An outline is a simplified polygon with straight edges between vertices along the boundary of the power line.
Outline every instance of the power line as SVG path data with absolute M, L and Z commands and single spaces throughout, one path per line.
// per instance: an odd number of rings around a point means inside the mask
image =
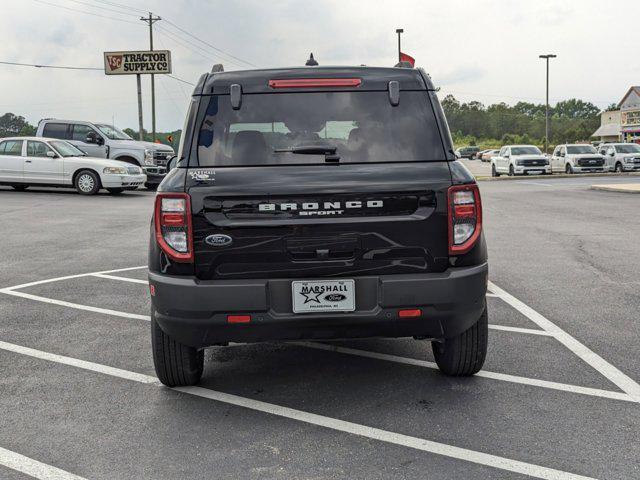
M 173 36 L 175 34 L 159 26 L 155 27 L 159 33 L 164 36 L 172 40 L 188 50 L 198 55 L 211 61 L 211 62 L 218 63 L 220 59 L 216 59 L 190 47 L 189 45 L 202 50 L 206 50 L 204 48 L 188 40 Z M 183 43 L 188 41 L 188 44 Z
M 92 0 L 92 1 L 104 4 L 121 8 L 128 10 L 135 10 L 139 12 L 146 13 L 147 13 L 147 11 L 143 9 L 138 8 L 127 5 L 119 4 L 120 3 L 104 0 Z
M 52 3 L 42 0 L 32 0 L 32 1 L 43 4 L 67 10 L 85 14 L 112 20 L 130 24 L 139 25 L 138 23 L 120 18 L 102 15 L 95 13 L 77 9 L 57 4 Z
M 104 71 L 104 68 L 90 67 L 61 66 L 57 65 L 32 64 L 24 63 L 12 62 L 4 61 L 0 61 L 0 64 L 12 65 L 17 66 L 24 66 L 40 68 L 64 69 L 67 70 L 97 70 Z
M 223 54 L 241 62 L 250 66 L 257 67 L 256 65 L 250 62 L 228 53 L 209 43 L 192 34 L 186 30 L 165 18 L 166 23 L 171 25 L 185 34 L 197 40 L 222 54 Z
M 167 74 L 165 75 L 180 82 L 193 86 L 195 86 L 195 84 L 179 78 L 174 76 L 170 74 Z
M 118 10 L 101 6 L 91 4 L 81 0 L 67 0 L 78 4 L 84 5 L 90 8 L 94 8 L 98 9 L 112 12 L 117 13 L 122 15 L 133 16 L 137 17 L 138 16 L 129 12 L 123 12 L 120 10 Z
M 16 62 L 0 61 L 0 64 L 40 68 L 62 69 L 65 70 L 79 70 L 100 71 L 104 71 L 104 68 L 96 67 L 86 67 L 72 66 L 50 65 L 40 64 L 20 63 Z M 195 84 L 180 78 L 174 75 L 167 74 L 167 76 L 176 80 L 183 83 L 195 86 Z
M 240 65 L 232 60 L 226 59 L 224 60 L 234 64 L 235 64 L 241 67 L 245 64 L 251 66 L 256 67 L 256 65 L 248 61 L 233 55 L 192 34 L 187 30 L 173 22 L 163 17 L 163 20 L 177 30 L 223 55 L 242 63 Z M 124 9 L 128 9 L 129 7 L 118 3 L 105 0 L 89 0 L 91 1 Z M 100 6 L 93 6 L 93 8 L 99 8 L 118 13 L 120 14 L 133 15 L 133 14 L 123 12 Z M 198 48 L 203 48 L 198 45 L 192 43 L 182 37 L 178 37 Z M 69 0 L 78 3 L 87 5 L 86 3 L 80 0 Z M 146 11 L 136 8 L 129 8 L 131 9 L 147 13 Z M 168 31 L 178 36 L 181 34 Z

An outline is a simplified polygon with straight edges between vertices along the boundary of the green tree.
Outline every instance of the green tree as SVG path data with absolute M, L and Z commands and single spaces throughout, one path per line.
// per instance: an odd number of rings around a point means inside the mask
M 35 133 L 35 128 L 28 123 L 22 116 L 18 116 L 12 113 L 6 113 L 0 117 L 0 137 L 24 135 L 30 135 Z M 27 133 L 20 133 L 25 132 Z

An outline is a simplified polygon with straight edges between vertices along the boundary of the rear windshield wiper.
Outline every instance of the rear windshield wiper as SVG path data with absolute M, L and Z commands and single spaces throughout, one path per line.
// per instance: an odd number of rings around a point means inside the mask
M 274 149 L 274 153 L 288 153 L 312 155 L 325 155 L 325 162 L 337 162 L 341 159 L 337 154 L 336 156 L 337 147 L 332 145 L 301 145 L 282 149 Z

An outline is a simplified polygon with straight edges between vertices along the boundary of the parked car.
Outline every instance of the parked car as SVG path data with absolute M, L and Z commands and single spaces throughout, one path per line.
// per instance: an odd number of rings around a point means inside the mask
M 498 177 L 502 174 L 508 174 L 508 176 L 534 174 L 551 174 L 551 169 L 548 158 L 542 153 L 538 147 L 531 145 L 508 145 L 501 148 L 499 153 L 491 159 L 492 176 Z
M 551 157 L 551 166 L 553 172 L 563 172 L 568 174 L 584 172 L 607 172 L 609 169 L 605 162 L 604 156 L 599 154 L 595 148 L 588 144 L 565 144 L 556 146 Z
M 479 147 L 474 146 L 470 146 L 468 147 L 464 147 L 458 148 L 455 152 L 455 156 L 456 154 L 457 158 L 462 158 L 473 159 L 475 155 L 480 151 Z
M 609 143 L 600 146 L 599 153 L 604 156 L 605 162 L 609 169 L 610 170 L 620 173 L 626 171 L 635 171 L 640 170 L 640 145 L 633 143 Z
M 96 123 L 85 121 L 50 119 L 42 119 L 38 125 L 36 136 L 66 140 L 71 143 L 91 157 L 119 160 L 142 168 L 147 178 L 145 186 L 150 189 L 155 189 L 164 177 L 168 160 L 174 156 L 174 151 L 170 146 L 154 143 L 135 140 L 121 130 L 114 126 L 104 123 Z
M 62 140 L 39 137 L 14 137 L 0 139 L 0 184 L 12 186 L 15 190 L 24 190 L 31 185 L 74 188 L 81 194 L 93 195 L 103 188 L 113 194 L 118 194 L 126 190 L 134 190 L 145 183 L 146 177 L 141 168 L 121 161 L 88 157 L 86 154 L 68 142 Z
M 500 150 L 498 149 L 494 149 L 496 150 L 488 150 L 484 152 L 480 158 L 482 162 L 490 162 L 492 158 L 493 157 L 499 154 Z
M 168 386 L 197 384 L 203 372 L 203 348 L 237 342 L 368 337 L 412 337 L 431 341 L 437 366 L 447 375 L 472 375 L 481 369 L 487 350 L 487 250 L 483 234 L 480 192 L 473 176 L 452 154 L 449 132 L 430 77 L 422 70 L 410 68 L 310 67 L 203 74 L 195 89 L 179 149 L 181 155 L 160 186 L 156 197 L 149 251 L 152 351 L 158 379 Z

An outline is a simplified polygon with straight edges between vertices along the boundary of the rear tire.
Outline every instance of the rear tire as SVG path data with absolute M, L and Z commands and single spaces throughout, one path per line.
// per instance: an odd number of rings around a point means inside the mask
M 19 191 L 25 191 L 28 187 L 28 185 L 11 185 L 14 190 Z
M 124 190 L 124 188 L 107 188 L 107 190 L 110 194 L 114 195 L 118 195 L 122 193 Z
M 488 317 L 486 305 L 484 310 L 477 322 L 471 327 L 457 336 L 452 338 L 446 339 L 442 342 L 432 342 L 432 348 L 436 363 L 441 371 L 445 374 L 451 376 L 469 376 L 478 372 L 482 367 L 486 358 L 488 339 Z
M 77 174 L 75 180 L 74 185 L 79 194 L 86 195 L 95 195 L 99 191 L 101 187 L 100 180 L 97 174 L 92 171 L 88 170 L 83 170 Z
M 154 309 L 152 307 L 151 316 L 151 334 L 153 358 L 155 369 L 159 380 L 165 385 L 171 387 L 196 385 L 200 380 L 203 372 L 204 360 L 204 350 L 199 350 L 193 347 L 187 346 L 178 342 L 165 333 L 156 322 Z

